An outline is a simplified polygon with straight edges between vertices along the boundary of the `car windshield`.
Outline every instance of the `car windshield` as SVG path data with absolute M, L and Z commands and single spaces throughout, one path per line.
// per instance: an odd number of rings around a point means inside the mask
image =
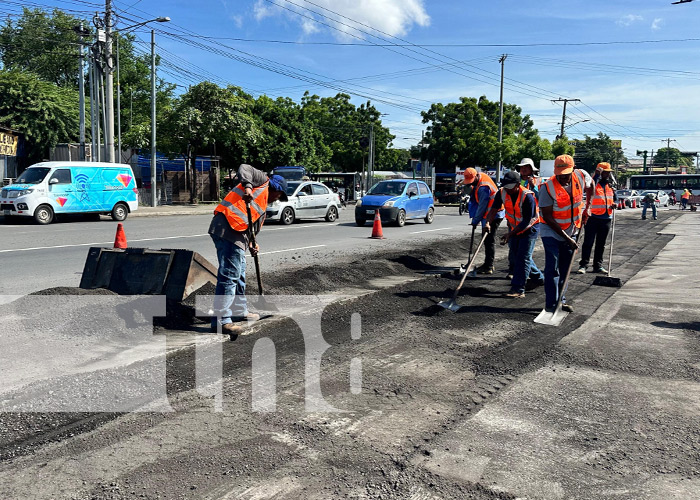
M 406 185 L 406 182 L 399 182 L 381 181 L 371 188 L 368 194 L 373 195 L 380 195 L 397 196 L 402 194 Z
M 290 197 L 301 183 L 299 182 L 287 182 L 286 194 Z
M 47 174 L 51 169 L 47 167 L 36 167 L 34 168 L 30 168 L 24 171 L 24 172 L 16 181 L 17 184 L 37 184 L 41 182 L 45 178 Z
M 617 193 L 618 196 L 627 196 L 631 195 L 631 191 L 629 190 L 618 190 Z

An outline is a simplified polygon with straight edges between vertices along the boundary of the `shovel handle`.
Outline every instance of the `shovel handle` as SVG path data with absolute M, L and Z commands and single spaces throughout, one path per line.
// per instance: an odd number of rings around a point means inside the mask
M 571 272 L 574 264 L 575 258 L 578 252 L 578 246 L 574 251 L 572 255 L 565 279 L 561 287 L 560 292 L 555 311 L 559 309 L 561 306 L 566 288 L 567 287 Z M 580 237 L 583 233 L 584 229 L 583 223 L 580 230 L 576 236 L 575 240 L 578 244 Z
M 609 258 L 608 271 L 607 276 L 610 277 L 612 266 L 611 268 L 612 262 L 613 250 L 615 231 L 615 214 L 616 210 L 614 208 L 613 210 L 612 219 L 612 223 L 611 238 L 610 245 Z
M 478 254 L 485 240 L 489 233 L 484 232 L 482 237 L 473 256 L 470 260 L 463 276 L 458 286 L 455 290 L 453 294 L 452 301 L 456 300 L 457 297 L 462 287 L 465 282 L 466 278 L 469 273 Z
M 257 246 L 256 242 L 254 228 L 253 230 L 252 216 L 249 202 L 246 202 L 246 207 L 248 219 L 248 231 L 249 237 L 253 247 Z M 257 252 L 253 255 L 255 266 L 259 295 L 264 295 L 262 282 L 260 270 L 259 260 Z

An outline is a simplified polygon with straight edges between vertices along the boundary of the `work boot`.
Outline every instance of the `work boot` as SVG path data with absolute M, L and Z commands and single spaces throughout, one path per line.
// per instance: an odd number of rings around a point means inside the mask
M 586 272 L 586 267 L 581 265 L 577 271 L 578 274 L 585 274 Z
M 601 265 L 601 267 L 594 269 L 594 273 L 607 274 L 608 271 L 603 267 Z
M 513 274 L 509 272 L 506 277 L 506 279 L 511 280 L 513 279 Z
M 256 313 L 253 313 L 249 312 L 246 317 L 233 317 L 232 320 L 234 322 L 253 321 L 256 321 L 260 319 L 260 315 Z
M 563 311 L 565 311 L 571 313 L 575 310 L 573 308 L 571 305 L 564 303 L 561 307 Z
M 526 293 L 515 290 L 516 291 L 512 290 L 510 292 L 504 293 L 503 297 L 510 298 L 525 298 L 525 294 Z
M 494 273 L 494 269 L 493 265 L 487 266 L 485 263 L 477 268 L 477 273 L 480 274 L 485 274 L 490 275 Z
M 227 323 L 221 325 L 221 333 L 224 335 L 229 335 L 234 339 L 244 331 L 242 327 L 233 323 Z M 211 329 L 212 333 L 217 333 L 217 329 L 216 325 L 212 325 Z

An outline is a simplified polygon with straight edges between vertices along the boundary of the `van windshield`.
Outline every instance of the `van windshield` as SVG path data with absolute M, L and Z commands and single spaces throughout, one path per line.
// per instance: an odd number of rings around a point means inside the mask
M 47 167 L 36 167 L 34 168 L 29 168 L 23 172 L 19 178 L 15 182 L 18 184 L 37 184 L 43 181 L 47 174 L 51 169 Z

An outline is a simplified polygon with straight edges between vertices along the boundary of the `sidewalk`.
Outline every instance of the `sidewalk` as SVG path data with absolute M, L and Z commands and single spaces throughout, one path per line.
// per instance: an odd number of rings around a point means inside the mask
M 561 340 L 557 354 L 547 366 L 525 375 L 472 418 L 440 440 L 422 464 L 431 472 L 447 477 L 477 483 L 527 499 L 579 499 L 600 498 L 664 500 L 698 498 L 700 479 L 700 328 L 698 313 L 700 277 L 694 262 L 700 243 L 700 216 L 685 213 L 660 233 L 675 235 L 655 259 L 621 288 L 579 328 Z
M 154 207 L 140 205 L 136 211 L 130 213 L 129 217 L 169 216 L 173 215 L 212 215 L 218 203 L 210 203 L 191 204 L 179 205 L 161 205 Z

